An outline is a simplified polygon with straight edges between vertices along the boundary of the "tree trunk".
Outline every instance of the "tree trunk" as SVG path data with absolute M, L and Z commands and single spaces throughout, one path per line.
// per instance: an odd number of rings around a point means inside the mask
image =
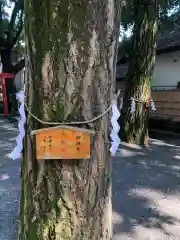
M 13 50 L 9 47 L 7 45 L 7 48 L 3 50 L 0 51 L 1 60 L 3 67 L 3 72 L 5 73 L 9 73 L 16 74 L 20 71 L 25 67 L 25 61 L 26 60 L 22 59 L 14 65 L 13 66 L 12 59 L 12 52 Z
M 1 60 L 3 68 L 3 72 L 6 73 L 12 73 L 12 63 L 11 56 L 12 50 L 10 49 L 7 50 L 5 49 L 0 52 L 1 56 Z
M 122 111 L 121 124 L 121 139 L 126 142 L 139 144 L 143 144 L 147 142 L 148 136 L 148 111 L 146 111 L 145 104 L 146 100 L 149 99 L 149 95 L 152 82 L 152 76 L 155 62 L 156 52 L 156 43 L 158 20 L 158 5 L 157 0 L 134 0 L 134 13 L 136 17 L 135 28 L 134 26 L 133 46 L 128 69 L 128 74 L 125 85 L 124 99 Z M 131 96 L 136 100 L 136 107 L 134 116 L 130 115 Z
M 11 57 L 12 53 L 12 48 L 11 48 L 7 46 L 6 49 L 2 50 L 1 50 L 0 54 L 1 56 L 1 60 L 3 68 L 3 73 L 9 73 L 16 74 L 23 69 L 25 65 L 25 61 L 23 59 L 18 62 L 18 63 L 14 65 L 13 66 Z M 6 91 L 7 95 L 8 107 L 9 112 L 12 112 L 12 110 L 16 111 L 14 110 L 16 109 L 12 109 L 14 104 L 14 106 L 18 105 L 16 104 L 17 102 L 15 92 L 16 94 L 16 87 L 14 79 L 13 79 L 9 78 L 11 79 L 6 79 Z
M 115 83 L 115 73 L 120 11 L 120 0 L 67 1 L 49 0 L 43 1 L 25 0 L 25 24 L 27 61 L 26 94 L 27 103 L 30 109 L 37 117 L 46 121 L 81 121 L 91 119 L 99 114 L 107 108 L 111 102 Z M 111 219 L 111 164 L 108 141 L 108 130 L 110 113 L 95 122 L 82 126 L 95 130 L 94 141 L 90 160 L 46 160 L 36 161 L 35 142 L 30 134 L 31 130 L 48 127 L 35 121 L 29 114 L 27 115 L 26 132 L 22 165 L 22 186 L 19 228 L 19 240 L 108 240 L 112 238 Z
M 16 89 L 14 79 L 10 78 L 7 78 L 5 82 L 6 88 L 7 99 L 8 105 L 8 111 L 10 112 L 12 111 L 13 101 L 15 102 L 16 100 L 16 95 L 15 97 Z M 13 67 L 11 57 L 12 49 L 9 48 L 1 51 L 1 60 L 3 68 L 3 73 L 14 73 L 13 71 Z

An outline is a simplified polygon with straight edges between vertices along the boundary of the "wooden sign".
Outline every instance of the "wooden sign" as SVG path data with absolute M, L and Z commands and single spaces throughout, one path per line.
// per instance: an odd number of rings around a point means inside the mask
M 54 127 L 42 129 L 35 131 L 31 133 L 36 135 L 36 155 L 38 160 L 49 159 L 86 159 L 90 158 L 90 150 L 91 132 L 85 129 L 69 127 L 65 126 L 61 126 L 57 127 Z

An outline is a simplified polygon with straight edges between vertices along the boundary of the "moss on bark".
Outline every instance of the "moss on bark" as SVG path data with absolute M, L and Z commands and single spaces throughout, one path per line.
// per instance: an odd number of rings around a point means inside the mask
M 26 91 L 27 103 L 32 112 L 38 117 L 46 121 L 81 121 L 90 119 L 102 112 L 110 103 L 114 89 L 116 56 L 117 52 L 120 9 L 120 2 L 115 0 L 84 1 L 50 0 L 43 1 L 25 0 L 25 22 L 27 61 Z M 31 130 L 46 127 L 33 119 L 27 114 L 26 134 L 24 144 L 24 153 L 22 165 L 22 181 L 21 208 L 19 226 L 19 240 L 110 240 L 112 235 L 111 222 L 111 164 L 109 150 L 107 144 L 108 139 L 109 113 L 101 119 L 86 127 L 95 129 L 94 144 L 90 160 L 52 160 L 36 161 L 35 141 L 30 134 Z

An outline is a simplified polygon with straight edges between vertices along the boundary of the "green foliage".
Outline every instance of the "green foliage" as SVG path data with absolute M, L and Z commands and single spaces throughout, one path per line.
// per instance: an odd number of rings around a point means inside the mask
M 177 26 L 180 27 L 180 1 L 178 0 L 159 0 L 159 33 L 163 34 L 164 32 L 175 29 Z M 122 16 L 122 22 L 121 20 L 122 27 L 125 31 L 134 25 L 136 16 L 134 15 L 133 14 L 133 1 L 129 0 L 125 6 L 123 8 L 121 18 Z M 124 37 L 121 42 L 119 48 L 119 54 L 118 52 L 119 59 L 125 56 L 130 54 L 131 50 L 131 37 L 127 38 L 128 37 Z
M 20 38 L 22 33 L 23 25 L 23 19 L 24 7 L 23 0 L 9 0 L 11 1 L 4 0 L 0 0 L 0 51 L 6 49 L 7 47 L 12 49 Z M 7 8 L 14 6 L 12 12 L 11 16 L 10 17 L 7 11 Z
M 127 4 L 123 7 L 121 17 L 121 24 L 126 31 L 130 26 L 132 26 L 134 24 L 135 20 L 133 14 L 133 1 L 131 0 L 129 0 Z
M 177 29 L 175 28 L 180 27 L 180 6 L 173 8 L 174 12 L 170 15 L 169 16 L 165 15 L 161 17 L 161 23 L 159 27 L 160 32 L 163 33 L 167 31 Z

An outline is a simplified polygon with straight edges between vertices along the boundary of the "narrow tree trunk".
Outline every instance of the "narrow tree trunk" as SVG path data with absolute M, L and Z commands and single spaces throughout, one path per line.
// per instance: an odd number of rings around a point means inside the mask
M 43 1 L 25 0 L 25 25 L 27 53 L 27 64 L 26 91 L 27 103 L 31 111 L 38 117 L 46 121 L 81 121 L 91 119 L 99 114 L 107 108 L 111 102 L 114 90 L 115 78 L 116 54 L 117 50 L 120 9 L 120 0 L 66 1 L 51 0 Z M 22 184 L 21 205 L 19 227 L 19 240 L 110 240 L 112 235 L 111 222 L 111 164 L 108 141 L 109 112 L 101 119 L 85 126 L 95 130 L 94 143 L 90 160 L 75 160 L 71 161 L 59 160 L 50 160 L 36 161 L 35 143 L 30 134 L 32 130 L 47 127 L 35 121 L 31 116 L 27 114 L 26 132 L 22 165 Z
M 8 106 L 8 111 L 10 112 L 12 111 L 13 101 L 16 102 L 16 98 L 15 94 L 16 90 L 14 79 L 10 78 L 9 78 L 5 80 L 6 90 Z M 11 57 L 12 49 L 9 48 L 1 51 L 1 60 L 3 68 L 3 73 L 14 73 L 13 70 L 12 60 Z
M 12 57 L 11 59 L 12 52 L 12 48 L 11 48 L 7 46 L 7 48 L 3 50 L 2 49 L 0 53 L 1 57 L 1 60 L 3 68 L 3 73 L 10 73 L 14 74 L 14 75 L 20 71 L 24 68 L 25 62 L 23 59 L 18 62 L 17 64 L 13 65 L 12 62 Z M 11 111 L 14 110 L 15 111 L 16 109 L 12 109 L 14 104 L 15 107 L 17 105 L 16 94 L 15 96 L 16 90 L 15 78 L 9 78 L 11 79 L 6 79 L 6 91 L 7 95 L 8 107 L 9 112 L 13 112 Z
M 155 62 L 156 52 L 156 39 L 157 35 L 158 15 L 158 5 L 157 0 L 134 0 L 134 12 L 136 19 L 134 30 L 133 43 L 133 50 L 131 54 L 129 63 L 128 74 L 125 85 L 124 99 L 122 112 L 121 125 L 121 139 L 126 142 L 134 143 L 139 144 L 143 144 L 147 142 L 148 134 L 148 111 L 145 111 L 145 102 L 149 97 L 150 90 L 152 82 L 152 76 Z M 132 117 L 130 113 L 131 97 L 132 97 L 136 100 L 136 104 L 135 115 Z
M 9 73 L 16 74 L 20 71 L 25 67 L 25 61 L 26 60 L 22 59 L 19 61 L 14 65 L 13 66 L 12 59 L 12 49 L 8 49 L 8 46 L 7 49 L 3 50 L 2 49 L 0 53 L 1 59 L 1 60 L 3 67 L 3 72 L 5 73 Z

